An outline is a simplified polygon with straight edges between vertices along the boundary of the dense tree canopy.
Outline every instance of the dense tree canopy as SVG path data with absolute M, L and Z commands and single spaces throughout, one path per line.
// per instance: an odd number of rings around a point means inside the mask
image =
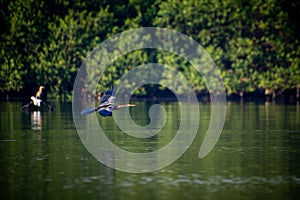
M 228 95 L 257 92 L 279 94 L 289 90 L 295 93 L 300 86 L 300 39 L 299 24 L 300 10 L 298 2 L 286 0 L 250 1 L 235 0 L 227 1 L 218 0 L 214 1 L 204 0 L 151 0 L 147 1 L 137 0 L 91 0 L 87 1 L 75 0 L 16 0 L 12 1 L 0 0 L 0 21 L 1 25 L 0 34 L 0 96 L 20 96 L 24 94 L 29 95 L 40 85 L 45 85 L 53 97 L 70 97 L 74 81 L 79 68 L 90 51 L 103 41 L 113 35 L 132 28 L 151 26 L 170 28 L 185 34 L 191 37 L 202 45 L 211 56 L 220 70 Z M 201 76 L 184 60 L 173 54 L 161 51 L 138 50 L 124 56 L 111 64 L 98 84 L 99 91 L 117 83 L 118 78 L 133 67 L 148 62 L 166 63 L 183 73 L 198 93 L 205 92 L 206 88 Z M 143 95 L 150 91 L 147 85 L 136 93 Z

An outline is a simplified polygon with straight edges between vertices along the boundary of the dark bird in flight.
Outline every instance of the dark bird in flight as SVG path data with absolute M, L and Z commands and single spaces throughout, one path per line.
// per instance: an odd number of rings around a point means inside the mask
M 97 108 L 93 107 L 89 107 L 82 110 L 81 115 L 87 115 L 92 113 L 96 111 L 103 117 L 112 116 L 112 114 L 114 110 L 118 110 L 125 107 L 129 107 L 136 106 L 133 104 L 127 104 L 115 105 L 115 101 L 116 97 L 114 96 L 113 95 L 113 91 L 110 89 L 105 91 L 103 96 L 101 98 L 100 104 Z

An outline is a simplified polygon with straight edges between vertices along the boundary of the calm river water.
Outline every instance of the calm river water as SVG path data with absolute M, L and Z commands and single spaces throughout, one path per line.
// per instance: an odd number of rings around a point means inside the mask
M 71 103 L 55 103 L 55 110 L 51 112 L 21 112 L 22 102 L 0 102 L 0 199 L 130 199 L 134 200 L 179 199 L 298 199 L 300 195 L 300 107 L 296 105 L 270 105 L 249 103 L 244 104 L 236 103 L 228 103 L 226 120 L 223 131 L 214 149 L 203 159 L 198 159 L 198 152 L 210 119 L 210 104 L 200 104 L 201 117 L 199 130 L 195 140 L 185 154 L 174 163 L 160 170 L 149 173 L 126 173 L 109 168 L 97 161 L 87 150 L 83 145 L 76 131 L 73 119 Z M 180 117 L 177 103 L 162 103 L 166 110 L 168 118 L 163 133 L 158 135 L 156 140 L 144 141 L 143 145 L 132 139 L 118 129 L 112 118 L 99 118 L 100 123 L 107 135 L 114 143 L 132 151 L 146 151 L 164 146 L 172 139 L 174 131 L 179 125 Z M 137 124 L 146 125 L 149 121 L 147 110 L 150 104 L 138 101 L 137 106 L 131 109 L 131 113 Z

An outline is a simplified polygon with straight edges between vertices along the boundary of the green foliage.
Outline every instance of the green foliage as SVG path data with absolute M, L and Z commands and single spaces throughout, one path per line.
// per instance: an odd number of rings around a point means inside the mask
M 278 91 L 294 88 L 299 82 L 299 45 L 299 39 L 287 22 L 289 21 L 288 13 L 282 10 L 282 2 L 274 0 L 265 2 L 259 1 L 250 1 L 246 2 L 238 1 L 202 1 L 192 0 L 180 1 L 168 0 L 160 4 L 160 9 L 155 20 L 155 25 L 171 28 L 187 34 L 191 36 L 206 48 L 217 65 L 220 69 L 228 94 L 240 92 L 252 92 L 257 89 L 272 89 Z M 291 69 L 295 74 L 291 73 Z
M 113 35 L 129 29 L 145 26 L 154 26 L 174 29 L 191 37 L 203 46 L 215 62 L 220 71 L 228 94 L 247 92 L 253 92 L 257 90 L 271 90 L 277 93 L 300 87 L 300 53 L 298 19 L 299 15 L 299 4 L 295 1 L 280 0 L 258 1 L 253 0 L 247 1 L 233 0 L 229 1 L 213 0 L 152 0 L 148 1 L 136 0 L 106 0 L 102 1 L 58 0 L 49 1 L 41 0 L 16 0 L 12 1 L 0 0 L 0 19 L 1 23 L 0 38 L 0 95 L 17 93 L 29 95 L 38 85 L 43 84 L 49 89 L 52 96 L 57 98 L 70 97 L 75 77 L 80 66 L 91 50 L 103 41 Z M 122 56 L 112 62 L 108 67 L 98 83 L 92 83 L 102 72 L 97 70 L 89 73 L 89 77 L 84 83 L 88 90 L 91 84 L 98 84 L 97 93 L 117 84 L 120 77 L 135 66 L 147 63 L 155 62 L 167 65 L 175 69 L 185 76 L 196 92 L 204 92 L 206 88 L 205 83 L 197 71 L 185 60 L 170 52 L 143 50 L 138 50 Z M 147 86 L 136 92 L 142 95 L 162 88 Z

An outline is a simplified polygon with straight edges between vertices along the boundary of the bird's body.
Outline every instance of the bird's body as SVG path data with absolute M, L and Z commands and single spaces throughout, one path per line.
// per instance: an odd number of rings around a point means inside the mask
M 31 99 L 34 105 L 40 107 L 41 105 L 42 100 L 37 98 L 33 96 L 31 96 Z
M 114 105 L 115 100 L 115 96 L 112 95 L 112 90 L 108 90 L 104 92 L 104 94 L 101 99 L 100 104 L 101 108 L 98 111 L 99 114 L 104 117 L 111 116 L 115 106 Z

